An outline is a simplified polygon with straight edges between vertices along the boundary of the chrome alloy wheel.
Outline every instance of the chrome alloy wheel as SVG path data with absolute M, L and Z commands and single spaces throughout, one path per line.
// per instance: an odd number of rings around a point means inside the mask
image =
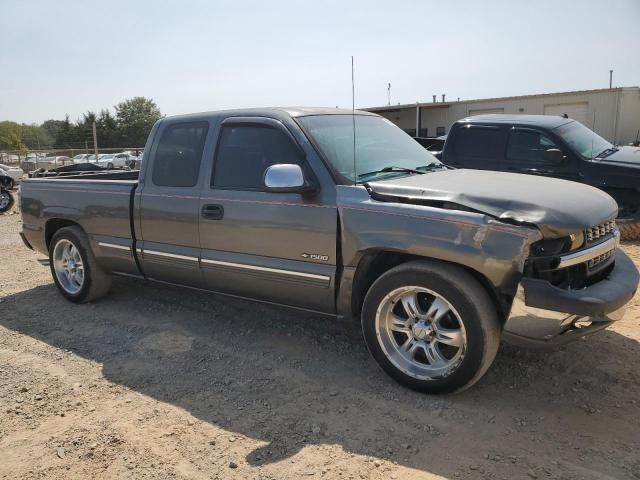
M 406 286 L 394 290 L 387 294 L 380 303 L 376 313 L 375 324 L 377 339 L 386 356 L 393 365 L 404 373 L 416 379 L 425 380 L 449 376 L 460 364 L 465 354 L 467 341 L 464 325 L 458 313 L 447 300 L 435 292 L 425 288 L 416 286 Z
M 73 295 L 80 291 L 84 283 L 85 278 L 84 273 L 84 267 L 80 253 L 76 246 L 70 240 L 62 239 L 56 243 L 53 253 L 53 265 L 55 273 L 59 283 L 66 292 Z

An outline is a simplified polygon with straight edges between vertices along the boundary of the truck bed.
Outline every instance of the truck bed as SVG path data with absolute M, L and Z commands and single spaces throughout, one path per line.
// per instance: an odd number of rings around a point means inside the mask
M 32 247 L 44 254 L 48 254 L 48 246 L 52 233 L 61 221 L 64 225 L 76 222 L 88 235 L 91 248 L 98 253 L 97 257 L 108 263 L 110 268 L 125 273 L 137 274 L 138 272 L 131 249 L 134 244 L 133 224 L 131 214 L 133 207 L 134 193 L 138 184 L 138 171 L 130 171 L 25 179 L 21 188 L 20 198 L 25 239 Z

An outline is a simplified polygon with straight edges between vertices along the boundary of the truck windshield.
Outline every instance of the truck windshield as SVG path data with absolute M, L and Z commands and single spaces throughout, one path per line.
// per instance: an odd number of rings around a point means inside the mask
M 613 145 L 577 121 L 573 121 L 552 129 L 558 135 L 570 146 L 584 158 L 589 159 L 596 158 L 614 148 Z
M 344 183 L 362 182 L 391 176 L 408 175 L 419 173 L 442 165 L 436 158 L 404 132 L 389 121 L 381 117 L 364 115 L 355 115 L 355 173 L 354 169 L 354 119 L 351 115 L 331 114 L 301 117 L 297 119 L 319 148 Z

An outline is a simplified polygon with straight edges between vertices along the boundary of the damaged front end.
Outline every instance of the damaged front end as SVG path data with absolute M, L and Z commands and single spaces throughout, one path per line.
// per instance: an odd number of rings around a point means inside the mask
M 542 234 L 530 244 L 525 241 L 522 262 L 517 261 L 517 271 L 513 271 L 513 283 L 504 279 L 497 288 L 511 302 L 504 310 L 503 338 L 512 343 L 530 346 L 560 345 L 602 329 L 622 318 L 626 305 L 635 294 L 640 278 L 636 267 L 623 251 L 618 249 L 619 233 L 614 220 L 618 207 L 610 196 L 585 186 L 557 180 L 540 180 L 505 174 L 501 177 L 509 182 L 500 186 L 484 172 L 461 171 L 457 170 L 365 185 L 374 201 L 420 205 L 451 211 L 476 213 L 489 216 L 502 225 L 509 225 L 515 229 L 534 229 Z M 495 249 L 482 248 L 484 254 L 495 255 Z M 595 225 L 588 223 L 595 219 L 607 219 Z M 477 270 L 486 275 L 486 264 Z M 545 195 L 538 193 L 544 189 Z
M 636 267 L 624 252 L 618 249 L 619 234 L 614 222 L 610 220 L 587 230 L 577 237 L 581 244 L 575 249 L 576 239 L 545 240 L 533 244 L 514 298 L 510 314 L 504 326 L 503 337 L 511 343 L 530 346 L 553 346 L 563 344 L 605 328 L 613 322 L 621 319 L 628 303 L 634 295 L 640 278 Z M 592 235 L 595 228 L 598 234 Z

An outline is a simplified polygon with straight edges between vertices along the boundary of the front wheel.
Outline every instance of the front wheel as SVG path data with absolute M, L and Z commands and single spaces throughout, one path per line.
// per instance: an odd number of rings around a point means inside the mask
M 493 362 L 500 342 L 500 328 L 496 309 L 484 288 L 467 272 L 457 267 L 438 261 L 413 261 L 393 268 L 376 280 L 365 297 L 362 313 L 362 327 L 368 349 L 380 366 L 394 379 L 405 386 L 425 393 L 445 393 L 463 390 L 478 381 Z

